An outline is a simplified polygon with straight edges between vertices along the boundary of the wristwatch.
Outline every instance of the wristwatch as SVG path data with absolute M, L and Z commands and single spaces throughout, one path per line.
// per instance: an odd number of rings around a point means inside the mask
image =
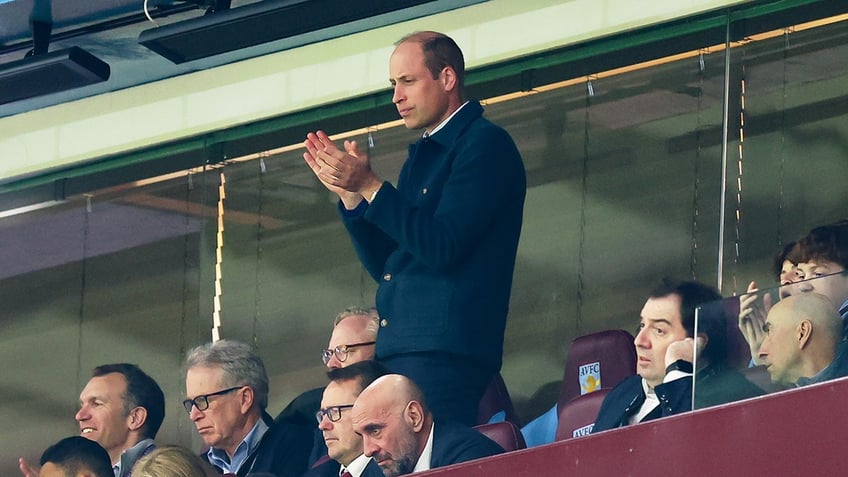
M 672 371 L 677 370 L 685 373 L 692 374 L 693 372 L 693 366 L 691 362 L 686 361 L 682 359 L 679 359 L 669 365 L 665 370 L 666 374 L 670 373 Z

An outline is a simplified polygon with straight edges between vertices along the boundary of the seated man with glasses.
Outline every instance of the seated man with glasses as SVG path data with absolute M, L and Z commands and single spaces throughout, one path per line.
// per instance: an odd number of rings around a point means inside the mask
M 359 362 L 343 368 L 333 368 L 327 373 L 331 381 L 324 390 L 320 409 L 314 414 L 326 446 L 329 458 L 312 468 L 304 477 L 359 477 L 371 475 L 381 476 L 382 473 L 376 463 L 363 454 L 362 436 L 353 431 L 351 420 L 351 410 L 354 402 L 364 388 L 381 376 L 389 374 L 389 370 L 377 362 L 368 360 Z
M 349 365 L 374 358 L 375 345 L 379 324 L 379 319 L 375 308 L 348 307 L 335 317 L 334 325 L 327 349 L 322 350 L 323 363 L 330 369 L 342 368 Z M 306 391 L 294 399 L 276 418 L 276 422 L 285 421 L 308 426 L 314 426 L 314 419 L 315 413 L 320 407 L 324 386 Z M 324 454 L 325 449 L 321 449 L 323 440 L 319 434 L 316 438 L 316 451 L 317 455 L 313 455 L 313 459 Z
M 261 358 L 246 344 L 224 340 L 195 347 L 188 354 L 185 362 L 187 399 L 182 402 L 208 449 L 202 456 L 221 473 L 242 476 L 265 473 L 279 477 L 300 476 L 307 468 L 307 463 L 312 444 L 312 428 L 289 423 L 275 423 L 265 410 L 268 400 L 269 379 Z

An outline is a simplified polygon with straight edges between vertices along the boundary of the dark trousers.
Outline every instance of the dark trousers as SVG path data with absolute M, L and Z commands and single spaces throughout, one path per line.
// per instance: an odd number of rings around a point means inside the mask
M 422 390 L 429 408 L 436 419 L 460 422 L 470 426 L 476 426 L 479 403 L 495 372 L 466 357 L 445 353 L 416 352 L 396 355 L 378 359 L 394 373 L 405 375 L 414 381 Z

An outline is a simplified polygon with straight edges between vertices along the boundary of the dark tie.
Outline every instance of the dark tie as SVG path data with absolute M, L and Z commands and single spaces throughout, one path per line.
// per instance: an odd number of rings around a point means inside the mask
M 339 476 L 341 477 L 353 477 L 351 473 L 347 471 L 346 471 Z

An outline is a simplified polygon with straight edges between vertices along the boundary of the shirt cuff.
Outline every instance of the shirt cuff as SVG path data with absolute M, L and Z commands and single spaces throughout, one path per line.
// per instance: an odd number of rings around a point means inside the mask
M 363 199 L 359 203 L 355 208 L 350 210 L 346 209 L 342 201 L 340 199 L 338 202 L 338 207 L 342 216 L 346 218 L 355 218 L 363 216 L 368 207 L 368 202 Z

